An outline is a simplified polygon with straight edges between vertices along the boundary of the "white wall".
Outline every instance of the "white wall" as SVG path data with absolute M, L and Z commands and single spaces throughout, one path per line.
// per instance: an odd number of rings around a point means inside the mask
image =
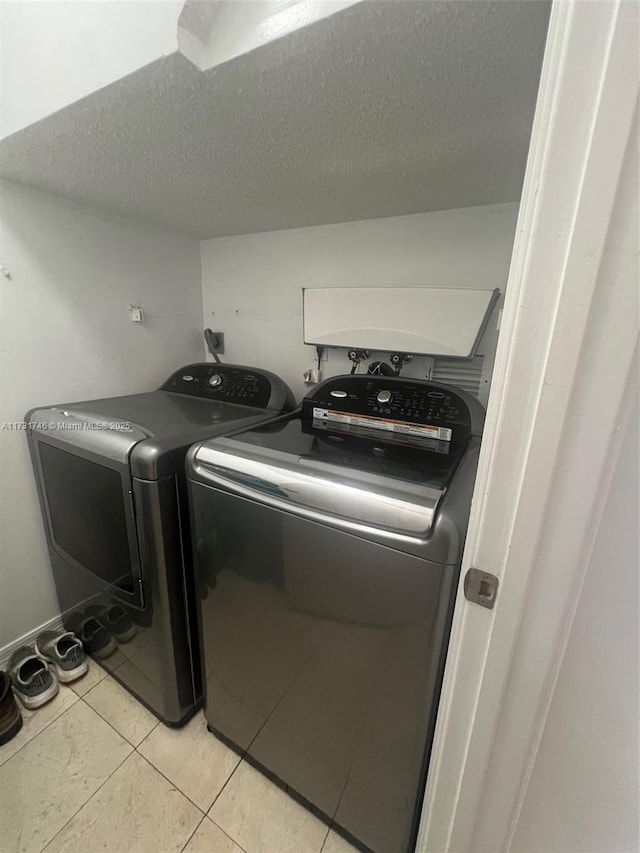
M 638 486 L 640 434 L 638 427 L 638 400 L 625 436 L 589 565 L 560 673 L 511 850 L 515 853 L 627 853 L 638 850 L 638 784 L 639 638 L 638 634 L 639 492 Z
M 183 5 L 182 0 L 118 0 L 92 0 L 86 3 L 75 0 L 5 0 L 0 5 L 0 64 L 3 92 L 0 137 L 6 136 L 117 80 L 151 62 L 177 50 L 177 21 Z
M 315 365 L 315 348 L 303 344 L 301 287 L 385 285 L 418 285 L 504 288 L 508 273 L 518 208 L 517 204 L 496 205 L 213 239 L 201 242 L 205 325 L 225 333 L 226 360 L 263 366 L 273 370 L 289 382 L 297 396 L 304 394 L 302 373 Z M 349 372 L 351 366 L 344 351 L 334 351 L 323 365 L 323 377 Z M 492 361 L 498 336 L 493 320 L 488 328 L 480 350 Z M 424 359 L 417 359 L 402 372 L 407 375 L 423 375 Z
M 39 192 L 4 183 L 2 190 L 2 263 L 10 270 L 11 280 L 0 278 L 0 421 L 20 421 L 26 410 L 36 405 L 136 392 L 154 387 L 177 365 L 202 358 L 202 299 L 204 294 L 206 324 L 227 333 L 225 360 L 266 366 L 285 376 L 298 394 L 303 394 L 302 371 L 313 364 L 314 350 L 302 344 L 301 287 L 314 285 L 427 284 L 504 287 L 518 208 L 513 204 L 218 239 L 203 243 L 96 212 Z M 58 614 L 24 433 L 0 429 L 0 649 Z M 142 327 L 129 323 L 127 305 L 142 302 L 147 320 Z M 345 355 L 332 354 L 324 375 L 349 370 Z M 495 329 L 486 337 L 494 347 Z
M 1 261 L 11 273 L 10 281 L 0 276 L 0 422 L 21 421 L 26 411 L 35 405 L 103 397 L 152 389 L 180 364 L 202 359 L 202 309 L 199 244 L 194 240 L 140 225 L 129 220 L 112 218 L 42 193 L 6 184 L 2 186 Z M 58 613 L 24 433 L 0 429 L 0 649 Z M 147 318 L 143 326 L 131 324 L 128 315 L 128 304 L 142 302 Z

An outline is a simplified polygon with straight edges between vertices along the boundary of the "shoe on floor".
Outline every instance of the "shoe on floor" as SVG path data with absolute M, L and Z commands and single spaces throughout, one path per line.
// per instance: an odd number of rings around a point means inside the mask
M 121 605 L 117 604 L 103 607 L 95 605 L 90 606 L 86 611 L 86 615 L 90 615 L 95 617 L 116 639 L 120 643 L 125 643 L 133 638 L 138 631 L 130 616 Z
M 117 647 L 117 643 L 111 633 L 93 616 L 89 616 L 85 614 L 85 618 L 81 619 L 78 626 L 74 628 L 75 633 L 82 643 L 85 650 L 91 655 L 99 659 L 105 659 L 115 651 Z
M 35 644 L 35 651 L 50 664 L 58 681 L 65 683 L 73 681 L 83 676 L 88 671 L 88 662 L 81 642 L 72 632 L 63 632 L 50 630 L 39 634 Z
M 119 605 L 113 605 L 104 609 L 104 618 L 106 626 L 120 643 L 124 643 L 132 639 L 138 631 L 132 619 L 123 607 Z
M 8 673 L 0 670 L 0 746 L 11 740 L 21 730 L 23 721 L 22 715 L 14 696 L 11 686 L 11 679 Z
M 50 700 L 58 693 L 59 686 L 46 661 L 39 656 L 32 647 L 24 646 L 16 650 L 9 660 L 8 667 L 14 691 L 25 707 L 30 710 L 36 709 Z

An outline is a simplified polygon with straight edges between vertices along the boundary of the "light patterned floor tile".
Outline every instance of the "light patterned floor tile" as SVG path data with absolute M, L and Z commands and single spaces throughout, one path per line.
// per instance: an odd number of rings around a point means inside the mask
M 13 853 L 29 853 L 42 850 L 47 843 L 94 793 L 132 751 L 132 747 L 83 702 L 79 701 L 35 737 L 0 768 L 0 828 L 1 850 Z
M 357 849 L 339 835 L 334 831 L 330 829 L 326 840 L 322 849 L 322 853 L 357 853 Z
M 57 695 L 51 701 L 34 711 L 27 710 L 17 699 L 23 720 L 23 724 L 21 730 L 11 741 L 0 747 L 0 766 L 13 756 L 20 749 L 71 706 L 78 701 L 78 696 L 71 690 L 64 686 L 61 686 Z
M 128 659 L 123 653 L 119 645 L 116 650 L 107 657 L 102 659 L 100 664 L 98 664 L 104 671 L 105 669 L 107 675 L 112 673 Z
M 150 628 L 137 626 L 137 631 L 133 638 L 125 643 L 121 643 L 119 649 L 126 658 L 130 658 L 153 641 L 154 634 Z
M 107 677 L 84 696 L 84 700 L 134 746 L 138 746 L 155 727 L 158 723 L 158 719 L 111 677 Z
M 47 853 L 85 853 L 89 851 L 134 851 L 138 853 L 179 853 L 202 818 L 202 813 L 137 753 L 133 753 L 53 840 L 46 849 Z
M 244 853 L 241 848 L 207 817 L 205 817 L 192 838 L 184 849 L 184 853 Z
M 236 754 L 207 730 L 204 716 L 199 712 L 187 725 L 179 729 L 172 729 L 162 725 L 155 728 L 139 747 L 139 752 L 144 756 L 199 807 L 204 811 L 208 810 L 240 760 Z
M 86 674 L 81 678 L 76 681 L 69 684 L 69 687 L 79 696 L 83 696 L 99 683 L 107 674 L 103 668 L 89 658 L 89 668 Z
M 243 848 L 252 853 L 319 853 L 327 833 L 327 827 L 313 815 L 243 760 L 209 812 L 210 818 Z

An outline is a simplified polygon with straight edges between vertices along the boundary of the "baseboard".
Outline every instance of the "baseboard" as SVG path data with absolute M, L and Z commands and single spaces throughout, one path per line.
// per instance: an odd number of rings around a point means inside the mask
M 64 630 L 62 620 L 62 616 L 58 615 L 52 619 L 42 624 L 33 630 L 23 635 L 4 647 L 0 648 L 0 669 L 5 669 L 9 659 L 15 650 L 21 646 L 26 645 L 32 645 L 39 634 L 45 630 L 58 629 Z
M 0 647 L 0 669 L 6 669 L 6 665 L 13 652 L 22 645 L 32 645 L 35 640 L 40 633 L 46 630 L 57 630 L 66 631 L 64 624 L 63 617 L 67 616 L 74 612 L 83 610 L 90 604 L 100 600 L 101 596 L 99 593 L 88 597 L 74 607 L 68 609 L 64 614 L 60 614 L 48 621 L 42 624 L 28 633 L 23 635 L 4 647 Z

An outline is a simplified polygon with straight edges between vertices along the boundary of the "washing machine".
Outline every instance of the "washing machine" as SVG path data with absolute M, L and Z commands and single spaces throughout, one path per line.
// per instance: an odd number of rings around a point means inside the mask
M 195 445 L 186 456 L 200 613 L 201 641 L 206 677 L 204 709 L 209 729 L 361 849 L 384 853 L 407 853 L 415 842 L 484 420 L 482 404 L 461 390 L 429 381 L 351 374 L 330 379 L 313 389 L 297 412 L 229 437 L 221 437 Z
M 178 368 L 157 390 L 146 393 L 34 408 L 26 414 L 27 434 L 60 610 L 66 628 L 81 635 L 87 649 L 114 677 L 168 725 L 180 725 L 190 717 L 201 702 L 202 685 L 184 467 L 186 450 L 196 441 L 263 422 L 295 407 L 290 390 L 280 378 L 264 370 L 240 365 L 197 363 Z

